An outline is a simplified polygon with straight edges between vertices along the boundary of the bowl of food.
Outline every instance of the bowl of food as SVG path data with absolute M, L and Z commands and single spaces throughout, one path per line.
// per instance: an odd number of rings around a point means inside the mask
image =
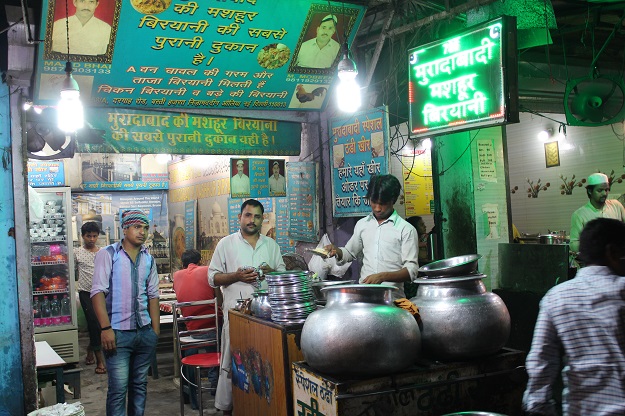
M 419 268 L 419 271 L 425 274 L 429 278 L 442 277 L 463 276 L 473 274 L 477 272 L 478 261 L 482 256 L 479 254 L 471 254 L 469 255 L 463 255 L 440 260 L 429 263 Z

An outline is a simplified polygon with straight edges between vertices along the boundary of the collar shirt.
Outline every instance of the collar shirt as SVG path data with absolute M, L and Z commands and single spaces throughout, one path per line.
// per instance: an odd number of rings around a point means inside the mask
M 269 186 L 270 192 L 271 194 L 278 193 L 284 194 L 285 192 L 286 184 L 284 176 L 280 175 L 279 175 L 277 179 L 276 179 L 274 175 L 271 175 L 269 179 Z
M 607 218 L 616 219 L 625 222 L 625 209 L 621 203 L 617 200 L 606 200 L 602 209 L 597 209 L 589 202 L 575 211 L 571 218 L 570 245 L 570 249 L 577 252 L 579 249 L 579 239 L 581 232 L 586 224 L 590 221 L 596 218 Z
M 230 273 L 235 272 L 241 267 L 247 266 L 258 267 L 264 262 L 277 271 L 286 271 L 278 244 L 271 238 L 261 235 L 254 248 L 245 240 L 240 231 L 223 238 L 218 242 L 208 270 L 209 285 L 215 287 L 214 276 L 219 273 Z M 242 282 L 236 282 L 227 286 L 222 286 L 223 296 L 223 310 L 227 310 L 235 307 L 237 298 L 250 298 L 255 288 L 250 284 Z M 263 279 L 261 288 L 267 289 L 267 282 Z
M 70 53 L 81 55 L 101 55 L 106 54 L 111 34 L 111 26 L 107 23 L 99 19 L 94 16 L 90 18 L 84 26 L 76 16 L 72 15 L 68 19 L 70 46 Z M 61 53 L 67 54 L 67 35 L 65 18 L 56 21 L 53 26 L 52 41 L 52 50 Z
M 208 267 L 194 264 L 189 264 L 187 268 L 175 272 L 173 276 L 173 287 L 176 294 L 177 302 L 186 302 L 215 299 L 215 289 L 210 286 L 208 282 L 207 273 Z M 181 308 L 182 316 L 199 315 L 215 314 L 215 308 L 213 304 Z M 215 326 L 215 321 L 212 317 L 211 319 L 189 321 L 185 323 L 188 330 L 193 330 Z
M 320 49 L 316 41 L 316 37 L 302 43 L 299 51 L 296 65 L 301 67 L 322 68 L 328 68 L 332 66 L 341 46 L 334 39 L 330 39 L 328 43 L 324 47 Z
M 86 249 L 82 245 L 74 249 L 74 261 L 78 271 L 77 291 L 82 291 L 91 292 L 92 280 L 94 272 L 94 263 L 97 252 L 92 252 Z
M 121 241 L 108 246 L 98 252 L 95 258 L 95 269 L 91 291 L 91 298 L 98 293 L 105 293 L 107 311 L 113 329 L 122 330 L 130 330 L 143 327 L 151 323 L 148 307 L 149 299 L 159 298 L 159 281 L 154 258 L 148 253 L 146 248 L 142 245 L 134 263 L 121 245 Z
M 562 375 L 565 388 L 562 395 L 563 415 L 625 415 L 625 358 L 623 349 L 625 345 L 625 326 L 623 322 L 625 307 L 625 277 L 615 275 L 605 266 L 589 266 L 579 270 L 575 278 L 551 289 L 540 302 L 540 310 L 535 328 L 531 349 L 527 357 L 526 366 L 529 378 L 523 399 L 523 407 L 526 412 L 548 415 L 557 415 L 552 390 L 562 364 Z
M 248 176 L 244 174 L 235 174 L 231 179 L 231 194 L 245 194 L 250 195 L 250 181 Z
M 390 217 L 380 224 L 371 213 L 357 222 L 352 236 L 345 247 L 341 248 L 343 255 L 342 260 L 336 264 L 341 265 L 362 257 L 362 264 L 359 282 L 363 282 L 369 275 L 385 272 L 393 272 L 406 268 L 410 275 L 410 279 L 414 280 L 418 273 L 418 253 L 417 244 L 418 238 L 415 228 L 402 218 L 394 211 Z M 385 282 L 385 284 L 392 285 L 399 289 L 393 294 L 394 298 L 405 297 L 403 282 Z

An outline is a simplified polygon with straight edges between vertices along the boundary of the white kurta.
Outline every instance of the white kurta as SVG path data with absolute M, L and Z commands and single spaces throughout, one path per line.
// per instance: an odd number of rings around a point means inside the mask
M 284 176 L 280 175 L 279 174 L 277 179 L 276 180 L 275 175 L 271 175 L 269 179 L 269 184 L 270 194 L 285 194 L 286 184 Z
M 231 194 L 241 194 L 250 195 L 250 181 L 248 176 L 244 174 L 235 174 L 231 179 Z
M 286 270 L 278 244 L 271 238 L 261 235 L 254 248 L 245 240 L 240 231 L 222 238 L 217 245 L 208 270 L 208 278 L 210 286 L 215 287 L 214 276 L 219 273 L 232 273 L 245 266 L 259 267 L 264 261 L 273 269 L 279 271 Z M 232 406 L 231 353 L 230 348 L 228 310 L 236 307 L 237 299 L 244 298 L 250 298 L 255 288 L 251 285 L 240 281 L 227 286 L 221 286 L 223 298 L 224 321 L 222 331 L 222 346 L 221 350 L 222 356 L 218 385 L 215 400 L 215 406 L 221 410 L 230 410 Z M 266 280 L 262 283 L 266 287 Z
M 331 67 L 340 49 L 340 45 L 334 39 L 330 39 L 328 43 L 324 47 L 320 49 L 316 42 L 316 38 L 314 38 L 302 43 L 299 51 L 296 64 L 297 66 L 315 68 L 327 68 Z

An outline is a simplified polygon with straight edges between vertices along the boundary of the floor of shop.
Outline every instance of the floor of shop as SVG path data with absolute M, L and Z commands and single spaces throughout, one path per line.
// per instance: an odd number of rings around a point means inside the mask
M 155 379 L 151 376 L 148 377 L 148 391 L 145 415 L 153 416 L 168 415 L 168 416 L 180 414 L 178 378 L 174 379 L 174 367 L 172 357 L 173 351 L 166 349 L 158 348 L 157 357 L 159 378 Z M 86 350 L 88 343 L 88 336 L 86 332 L 79 332 L 80 358 L 79 367 L 82 368 L 81 375 L 81 398 L 73 399 L 71 394 L 66 394 L 66 401 L 70 403 L 79 402 L 83 405 L 86 416 L 106 416 L 105 406 L 107 387 L 107 375 L 95 374 L 95 365 L 85 365 Z M 214 406 L 214 399 L 207 391 L 203 398 L 205 415 L 222 415 L 222 412 L 216 410 Z M 200 413 L 187 404 L 185 408 L 185 415 L 196 415 Z

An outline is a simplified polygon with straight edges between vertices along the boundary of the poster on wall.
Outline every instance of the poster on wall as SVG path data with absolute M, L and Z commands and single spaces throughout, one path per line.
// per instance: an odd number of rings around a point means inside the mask
M 28 180 L 28 185 L 34 188 L 41 187 L 56 187 L 65 185 L 65 178 L 64 163 L 61 161 L 44 161 L 30 160 L 27 162 Z
M 128 191 L 151 190 L 164 190 L 168 189 L 167 165 L 155 163 L 154 155 L 136 154 L 80 153 L 81 191 Z
M 317 195 L 316 191 L 317 187 L 317 165 L 313 162 L 287 162 L 288 172 L 288 187 L 289 191 L 288 200 L 288 235 L 292 240 L 310 242 L 318 242 L 319 227 L 318 222 Z
M 195 233 L 196 227 L 196 201 L 186 201 L 185 204 L 184 229 L 185 235 L 185 249 L 194 249 L 196 246 L 196 237 Z
M 374 109 L 358 113 L 346 118 L 334 118 L 329 121 L 330 141 L 330 158 L 332 177 L 333 212 L 335 217 L 345 217 L 364 216 L 370 212 L 369 201 L 365 199 L 369 179 L 371 175 L 388 174 L 389 147 L 388 142 L 389 137 L 387 107 L 379 107 Z
M 65 62 L 72 61 L 73 76 L 79 85 L 81 96 L 90 106 L 177 109 L 239 109 L 313 111 L 323 110 L 330 96 L 328 89 L 335 77 L 342 43 L 352 44 L 366 7 L 337 1 L 311 2 L 307 0 L 240 0 L 229 2 L 109 0 L 96 2 L 77 11 L 73 1 L 43 0 L 41 23 L 43 42 L 38 49 L 34 100 L 37 104 L 54 105 L 58 99 L 58 92 L 65 77 Z M 82 30 L 84 21 L 88 22 L 90 31 Z M 317 45 L 324 45 L 321 54 Z
M 403 186 L 405 206 L 405 217 L 413 216 L 428 215 L 432 213 L 434 194 L 432 175 L 431 153 L 429 149 L 414 149 L 408 154 L 404 153 L 401 155 L 402 165 L 402 174 L 404 181 Z
M 144 244 L 157 261 L 158 274 L 169 273 L 169 238 L 167 192 L 163 191 L 131 191 L 122 193 L 72 193 L 72 228 L 78 231 L 85 221 L 94 221 L 101 229 L 101 240 L 103 244 L 110 244 L 120 241 L 123 237 L 120 219 L 120 213 L 128 209 L 139 209 L 145 212 L 150 219 L 150 224 L 148 236 Z
M 231 197 L 236 198 L 245 198 L 282 197 L 286 196 L 285 163 L 285 159 L 279 159 L 233 158 L 231 161 L 231 176 L 230 181 Z

